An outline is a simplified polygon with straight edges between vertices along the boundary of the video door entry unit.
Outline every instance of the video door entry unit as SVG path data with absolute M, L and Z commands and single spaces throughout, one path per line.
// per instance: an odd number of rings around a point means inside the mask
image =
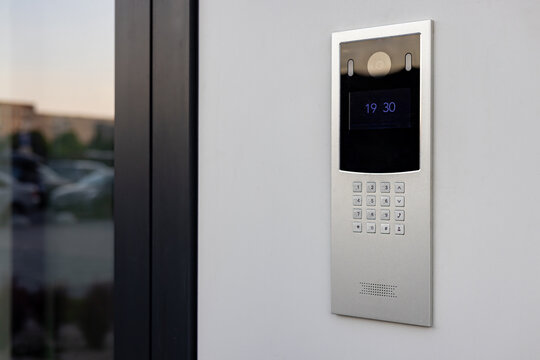
M 334 33 L 332 39 L 332 144 L 331 148 L 332 184 L 331 190 L 332 260 L 332 312 L 336 314 L 426 326 L 432 325 L 432 262 L 431 127 L 432 21 L 424 21 Z

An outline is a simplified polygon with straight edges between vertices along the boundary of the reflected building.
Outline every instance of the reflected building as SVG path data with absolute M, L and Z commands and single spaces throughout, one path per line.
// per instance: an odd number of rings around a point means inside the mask
M 112 144 L 114 135 L 113 119 L 48 114 L 44 114 L 37 112 L 32 104 L 20 103 L 4 103 L 0 102 L 0 137 L 4 139 L 8 138 L 14 134 L 25 132 L 37 133 L 43 136 L 47 142 L 52 142 L 61 135 L 69 132 L 73 132 L 77 139 L 84 145 L 88 145 L 98 137 L 102 143 Z

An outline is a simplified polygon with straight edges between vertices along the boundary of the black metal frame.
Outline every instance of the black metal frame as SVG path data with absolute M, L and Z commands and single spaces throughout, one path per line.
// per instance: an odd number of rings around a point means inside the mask
M 116 0 L 116 97 L 115 140 L 115 354 L 115 360 L 164 359 L 197 359 L 197 161 L 198 23 L 198 0 Z
M 151 103 L 150 98 L 151 86 L 151 23 L 149 15 L 151 11 L 151 2 L 147 0 L 116 0 L 115 11 L 115 158 L 114 218 L 115 222 L 115 273 L 114 298 L 115 359 L 151 359 L 151 350 L 149 332 L 151 321 L 149 309 L 151 302 L 150 294 L 151 204 L 151 183 L 150 179 L 151 159 Z
M 196 359 L 197 276 L 197 119 L 197 29 L 197 0 L 154 0 L 153 15 L 153 34 L 152 99 L 153 103 L 152 120 L 153 141 L 152 192 L 153 211 L 152 233 L 152 358 L 165 360 L 176 359 Z

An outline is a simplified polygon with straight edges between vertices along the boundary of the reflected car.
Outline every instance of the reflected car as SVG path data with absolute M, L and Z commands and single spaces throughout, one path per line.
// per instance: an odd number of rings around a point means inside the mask
M 46 207 L 46 187 L 43 181 L 43 179 L 39 171 L 40 163 L 39 158 L 35 156 L 29 155 L 13 154 L 11 158 L 11 168 L 13 179 L 17 182 L 23 184 L 31 185 L 37 190 L 37 194 L 39 198 L 38 204 L 38 208 L 42 210 Z M 16 206 L 14 202 L 14 209 L 17 210 Z M 13 200 L 15 203 L 15 196 Z
M 52 191 L 50 198 L 51 209 L 56 213 L 69 213 L 78 218 L 104 218 L 112 216 L 112 201 L 114 172 L 112 168 L 104 166 L 104 168 L 97 170 L 82 178 L 77 182 L 61 186 Z
M 3 219 L 9 212 L 10 206 L 15 214 L 25 215 L 29 215 L 35 212 L 39 209 L 40 201 L 41 200 L 38 186 L 31 183 L 23 183 L 14 179 L 8 174 L 4 172 L 0 172 L 0 213 Z
M 47 205 L 48 195 L 53 189 L 71 182 L 69 180 L 61 176 L 55 171 L 41 161 L 39 157 L 25 154 L 13 154 L 11 158 L 12 176 L 20 183 L 29 184 L 33 184 L 37 187 L 40 198 L 40 207 L 44 209 Z
M 72 182 L 76 182 L 82 179 L 82 178 L 91 174 L 95 171 L 98 170 L 108 169 L 108 166 L 101 162 L 90 160 L 56 160 L 48 162 L 52 170 L 53 170 L 63 178 L 70 180 Z
M 71 181 L 61 176 L 55 171 L 47 165 L 40 163 L 38 167 L 38 171 L 45 188 L 45 191 L 48 193 L 54 189 L 60 186 L 70 183 Z

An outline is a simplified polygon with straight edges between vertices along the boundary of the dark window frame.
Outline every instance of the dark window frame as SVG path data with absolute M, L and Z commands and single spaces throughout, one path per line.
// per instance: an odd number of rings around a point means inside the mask
M 198 0 L 116 0 L 116 60 L 115 91 L 116 103 L 115 128 L 115 360 L 164 359 L 197 359 L 197 265 L 198 129 Z

